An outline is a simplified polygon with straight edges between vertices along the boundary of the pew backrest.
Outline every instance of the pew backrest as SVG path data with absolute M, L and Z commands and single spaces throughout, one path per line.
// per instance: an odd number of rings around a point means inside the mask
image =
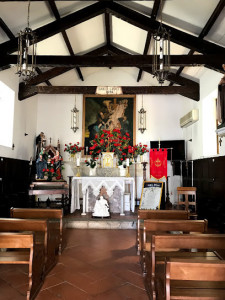
M 141 232 L 142 228 L 141 223 L 146 219 L 160 219 L 179 220 L 185 220 L 189 219 L 189 212 L 185 211 L 173 210 L 140 210 L 139 208 L 138 213 L 137 233 L 136 241 L 137 247 L 137 253 L 140 254 L 142 250 L 143 246 L 142 236 Z
M 57 247 L 60 255 L 62 251 L 62 246 L 63 226 L 63 209 L 53 209 L 25 208 L 11 208 L 10 211 L 10 215 L 12 218 L 33 219 L 48 219 L 49 221 L 49 228 L 54 227 L 51 223 L 55 221 L 59 223 L 58 232 L 59 237 L 58 239 L 58 243 Z
M 6 250 L 0 253 L 0 264 L 8 264 L 13 265 L 17 264 L 28 265 L 29 268 L 28 275 L 29 280 L 27 292 L 27 300 L 32 300 L 35 298 L 43 283 L 43 270 L 44 252 L 43 247 L 40 248 L 36 247 L 35 241 L 35 234 L 30 232 L 24 233 L 0 232 L 0 248 L 4 248 Z M 20 251 L 22 249 L 25 251 Z M 10 249 L 10 251 L 7 250 Z
M 218 282 L 223 281 L 225 284 L 225 261 L 210 261 L 194 260 L 172 259 L 167 259 L 166 264 L 166 275 L 165 279 L 166 287 L 166 300 L 171 300 L 171 280 L 184 281 L 200 281 L 200 286 L 202 289 L 201 283 L 206 281 L 214 281 Z M 224 295 L 225 293 L 225 288 L 222 292 L 220 288 L 217 293 Z M 183 293 L 184 289 L 184 285 L 182 285 L 183 289 L 178 289 Z M 193 290 L 193 297 L 196 296 L 194 289 Z M 214 297 L 216 293 L 216 289 L 214 287 Z M 179 297 L 179 295 L 176 296 Z M 209 287 L 210 289 L 210 284 Z
M 45 266 L 47 272 L 50 268 L 50 264 L 52 268 L 53 266 L 53 251 L 51 251 L 50 241 L 48 227 L 48 220 L 32 219 L 26 219 L 6 218 L 0 218 L 0 232 L 13 232 L 30 231 L 38 233 L 35 236 L 36 240 L 35 242 L 39 243 L 43 243 L 44 250 L 45 254 Z M 55 262 L 56 264 L 56 259 Z

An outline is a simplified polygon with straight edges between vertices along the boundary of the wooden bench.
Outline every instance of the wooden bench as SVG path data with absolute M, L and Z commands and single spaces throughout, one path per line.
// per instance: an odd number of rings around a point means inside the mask
M 43 270 L 44 252 L 44 248 L 38 246 L 35 242 L 35 235 L 32 233 L 0 233 L 0 248 L 9 249 L 12 251 L 0 251 L 0 264 L 27 265 L 29 266 L 29 270 L 28 275 L 29 281 L 26 300 L 31 300 L 35 298 L 41 287 L 43 283 Z
M 158 299 L 172 300 L 173 299 L 208 299 L 225 299 L 225 261 L 214 261 L 208 262 L 197 260 L 168 259 L 166 262 L 166 276 L 164 280 L 165 284 L 160 287 L 159 292 L 160 295 Z
M 151 240 L 151 253 L 146 252 L 146 271 L 145 282 L 147 291 L 148 291 L 153 299 L 158 299 L 157 296 L 155 287 L 157 286 L 157 282 L 164 273 L 164 265 L 166 257 L 173 258 L 196 259 L 202 258 L 206 261 L 210 260 L 220 260 L 215 251 L 212 250 L 223 249 L 225 248 L 225 234 L 164 234 L 162 235 L 152 235 Z M 176 249 L 176 251 L 172 250 L 170 249 Z M 193 253 L 193 248 L 195 250 Z M 211 251 L 206 251 L 210 249 Z
M 149 220 L 144 220 L 143 241 L 143 249 L 141 249 L 141 253 L 140 260 L 142 266 L 143 272 L 144 273 L 146 273 L 146 264 L 145 260 L 146 252 L 150 252 L 151 248 L 151 235 L 155 233 L 169 233 L 173 231 L 177 233 L 188 233 L 192 232 L 199 233 L 206 233 L 207 231 L 208 225 L 208 221 L 206 220 L 155 220 L 151 220 L 147 219 Z
M 63 225 L 63 209 L 42 209 L 34 208 L 36 209 L 30 208 L 11 208 L 10 211 L 10 215 L 12 218 L 33 219 L 48 219 L 49 223 L 49 227 L 50 235 L 50 239 L 55 246 L 55 254 L 61 254 L 62 252 L 62 247 Z
M 171 210 L 138 210 L 138 215 L 137 234 L 136 242 L 137 250 L 137 254 L 140 255 L 143 243 L 142 239 L 143 235 L 143 221 L 146 219 L 164 219 L 177 220 L 175 219 L 182 220 L 189 219 L 189 214 L 187 211 Z
M 45 254 L 44 271 L 45 274 L 49 272 L 55 265 L 57 261 L 56 259 L 55 250 L 54 244 L 50 238 L 50 233 L 48 227 L 48 220 L 26 219 L 5 218 L 1 218 L 0 221 L 0 232 L 16 232 L 31 231 L 36 233 L 36 242 L 39 244 L 43 245 Z

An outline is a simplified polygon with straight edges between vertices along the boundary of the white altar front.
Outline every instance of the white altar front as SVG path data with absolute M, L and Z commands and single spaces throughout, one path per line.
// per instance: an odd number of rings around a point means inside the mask
M 102 187 L 106 188 L 109 197 L 113 195 L 113 192 L 116 186 L 120 189 L 121 195 L 120 215 L 124 215 L 124 196 L 127 186 L 131 197 L 131 205 L 130 209 L 133 213 L 135 209 L 135 182 L 133 177 L 73 177 L 71 185 L 72 192 L 71 197 L 71 205 L 70 212 L 73 213 L 76 209 L 80 209 L 80 184 L 83 197 L 83 210 L 82 215 L 86 215 L 86 212 L 88 212 L 88 187 L 91 187 L 93 190 L 93 194 L 97 197 L 99 194 Z

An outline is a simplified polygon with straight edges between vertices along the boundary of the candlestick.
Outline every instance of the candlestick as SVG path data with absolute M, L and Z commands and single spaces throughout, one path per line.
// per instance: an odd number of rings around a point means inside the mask
M 129 167 L 129 158 L 126 158 L 126 166 Z

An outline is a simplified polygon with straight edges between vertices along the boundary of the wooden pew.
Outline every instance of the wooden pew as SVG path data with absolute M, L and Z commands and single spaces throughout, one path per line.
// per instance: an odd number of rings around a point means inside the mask
M 164 234 L 162 235 L 152 235 L 151 240 L 151 253 L 146 252 L 146 271 L 145 282 L 147 291 L 151 294 L 152 299 L 158 299 L 156 291 L 157 282 L 164 273 L 164 265 L 166 257 L 175 258 L 194 259 L 198 259 L 200 258 L 206 261 L 211 260 L 220 260 L 215 251 L 206 251 L 209 249 L 214 250 L 225 249 L 225 234 Z M 198 251 L 191 252 L 194 249 L 198 249 Z M 171 249 L 178 249 L 175 251 L 171 251 Z
M 37 243 L 43 245 L 45 254 L 44 271 L 45 274 L 49 272 L 55 265 L 57 261 L 55 253 L 55 249 L 54 245 L 50 239 L 50 233 L 48 227 L 48 220 L 26 219 L 4 218 L 0 218 L 0 232 L 16 232 L 31 231 L 36 233 L 36 239 Z
M 214 261 L 208 262 L 197 260 L 168 259 L 166 262 L 166 270 L 165 285 L 162 285 L 159 290 L 160 295 L 158 299 L 172 300 L 173 299 L 214 299 L 225 299 L 225 261 Z
M 145 260 L 146 252 L 150 252 L 151 246 L 150 239 L 151 241 L 151 235 L 155 233 L 169 233 L 173 231 L 183 233 L 188 233 L 192 232 L 199 233 L 206 233 L 207 231 L 208 225 L 208 221 L 206 220 L 155 220 L 151 220 L 147 219 L 149 220 L 144 220 L 143 241 L 143 249 L 141 249 L 140 263 L 141 263 L 144 275 L 146 272 L 146 262 Z
M 29 281 L 26 300 L 31 300 L 35 298 L 41 287 L 43 282 L 43 266 L 42 262 L 44 261 L 44 248 L 38 246 L 35 242 L 35 235 L 32 233 L 0 233 L 0 248 L 6 248 L 12 251 L 0 251 L 0 264 L 29 265 L 29 274 L 28 272 Z
M 136 243 L 137 249 L 137 255 L 140 255 L 143 243 L 142 236 L 143 238 L 143 221 L 146 219 L 159 219 L 182 220 L 189 219 L 189 214 L 187 211 L 171 210 L 138 210 L 138 214 L 137 233 Z
M 63 225 L 63 209 L 54 209 L 24 208 L 11 208 L 10 211 L 10 215 L 12 218 L 33 219 L 48 219 L 49 221 L 49 225 L 50 237 L 51 243 L 53 243 L 55 247 L 55 254 L 61 254 L 62 252 L 62 247 Z

